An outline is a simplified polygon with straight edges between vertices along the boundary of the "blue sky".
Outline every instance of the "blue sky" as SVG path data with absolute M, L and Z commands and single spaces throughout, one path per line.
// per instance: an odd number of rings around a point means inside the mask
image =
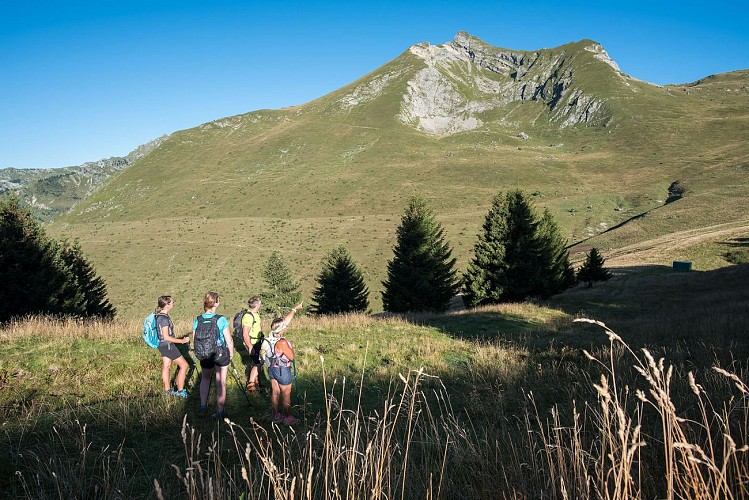
M 600 42 L 625 73 L 658 84 L 690 82 L 711 74 L 749 68 L 749 1 L 593 2 L 481 2 L 477 1 L 395 2 L 286 1 L 275 7 L 267 2 L 210 0 L 201 1 L 123 0 L 70 1 L 0 0 L 0 167 L 62 167 L 124 154 L 156 137 L 223 117 L 265 108 L 276 108 L 304 103 L 347 84 L 391 60 L 418 42 L 442 44 L 462 30 L 497 46 L 519 50 L 553 47 L 586 38 Z

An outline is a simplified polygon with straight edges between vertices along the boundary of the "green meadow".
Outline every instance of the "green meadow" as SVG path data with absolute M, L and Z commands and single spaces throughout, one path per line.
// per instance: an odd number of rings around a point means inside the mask
M 731 498 L 745 497 L 748 478 L 746 380 L 749 266 L 736 265 L 705 272 L 677 273 L 664 266 L 614 269 L 615 278 L 592 288 L 573 288 L 548 302 L 500 305 L 439 315 L 300 317 L 288 331 L 298 353 L 294 413 L 303 420 L 295 429 L 271 424 L 268 395 L 245 396 L 229 373 L 227 422 L 197 417 L 197 391 L 187 400 L 160 396 L 159 355 L 141 342 L 139 321 L 104 323 L 27 318 L 0 330 L 0 354 L 6 362 L 0 371 L 4 456 L 0 463 L 3 490 L 13 497 L 191 497 L 220 496 L 254 498 L 403 496 L 445 498 L 571 496 L 578 498 L 696 496 L 709 492 Z M 179 333 L 190 330 L 183 305 L 173 311 Z M 575 319 L 591 318 L 604 322 L 612 331 Z M 245 370 L 239 355 L 234 357 L 238 373 Z

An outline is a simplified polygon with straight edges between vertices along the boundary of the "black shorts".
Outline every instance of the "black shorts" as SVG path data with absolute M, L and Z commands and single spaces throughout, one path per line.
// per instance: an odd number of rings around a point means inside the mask
M 246 356 L 249 356 L 249 359 L 252 365 L 261 365 L 260 355 L 263 339 L 261 336 L 249 349 L 244 342 L 243 337 L 235 337 L 234 340 L 235 349 L 242 354 L 242 359 L 246 364 Z
M 200 364 L 201 368 L 208 369 L 212 369 L 217 366 L 220 367 L 224 367 L 229 365 L 231 360 L 228 347 L 219 346 L 216 350 L 211 358 L 203 360 L 203 359 L 200 360 Z
M 262 344 L 263 339 L 261 337 L 252 347 L 250 351 L 250 359 L 254 365 L 261 365 L 260 356 Z
M 181 357 L 182 354 L 175 344 L 171 342 L 163 342 L 158 346 L 158 350 L 161 356 L 169 359 L 173 361 Z

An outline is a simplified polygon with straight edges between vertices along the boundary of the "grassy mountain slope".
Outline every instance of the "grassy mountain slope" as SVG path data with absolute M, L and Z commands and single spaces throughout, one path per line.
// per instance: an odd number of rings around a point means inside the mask
M 658 87 L 623 75 L 597 44 L 588 40 L 540 51 L 511 51 L 490 46 L 461 32 L 455 41 L 441 46 L 418 45 L 354 83 L 302 106 L 254 112 L 222 119 L 170 135 L 160 146 L 108 181 L 105 186 L 49 227 L 52 233 L 77 237 L 107 281 L 113 301 L 126 317 L 148 308 L 156 295 L 169 292 L 196 302 L 207 288 L 226 293 L 232 308 L 263 287 L 259 271 L 271 250 L 281 250 L 307 291 L 312 288 L 322 255 L 343 241 L 364 269 L 376 308 L 397 225 L 408 196 L 419 193 L 430 201 L 463 267 L 492 198 L 498 191 L 519 187 L 534 195 L 539 207 L 549 207 L 571 242 L 585 240 L 607 251 L 668 234 L 746 219 L 749 206 L 745 192 L 749 155 L 746 140 L 749 123 L 749 71 L 714 76 L 689 85 Z M 689 190 L 682 200 L 663 206 L 669 184 L 678 178 Z M 647 215 L 599 237 L 604 230 L 645 211 Z
M 51 220 L 68 211 L 74 204 L 90 195 L 102 184 L 117 172 L 125 168 L 160 144 L 165 138 L 161 137 L 140 146 L 124 157 L 113 157 L 81 165 L 62 168 L 23 169 L 9 168 L 0 169 L 0 195 L 11 192 L 30 205 L 39 218 L 46 221 Z

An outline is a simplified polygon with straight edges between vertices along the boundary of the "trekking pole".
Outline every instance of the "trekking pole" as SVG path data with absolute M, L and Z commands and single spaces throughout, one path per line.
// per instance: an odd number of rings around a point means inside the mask
M 300 406 L 299 397 L 298 385 L 297 380 L 297 373 L 295 359 L 292 359 L 293 375 L 295 393 L 297 406 Z
M 230 359 L 230 364 L 232 369 L 233 377 L 245 397 L 245 398 L 250 406 L 252 405 L 252 404 L 246 391 L 246 386 L 244 387 L 243 388 L 237 371 L 234 364 L 233 360 Z
M 188 349 L 186 358 L 188 361 L 189 367 L 186 378 L 186 386 L 190 386 L 190 390 L 194 389 L 195 384 L 193 380 L 197 377 L 199 381 L 201 375 L 197 374 L 197 362 L 194 357 L 190 354 Z
M 189 368 L 185 379 L 187 384 L 192 373 L 195 363 L 192 359 L 189 354 L 189 341 L 185 350 L 187 354 L 183 353 L 181 349 L 176 345 L 178 344 L 173 344 L 175 348 L 179 350 L 180 354 L 187 360 L 188 359 L 192 362 Z M 171 379 L 171 388 L 174 389 L 177 377 L 181 368 L 177 367 Z

